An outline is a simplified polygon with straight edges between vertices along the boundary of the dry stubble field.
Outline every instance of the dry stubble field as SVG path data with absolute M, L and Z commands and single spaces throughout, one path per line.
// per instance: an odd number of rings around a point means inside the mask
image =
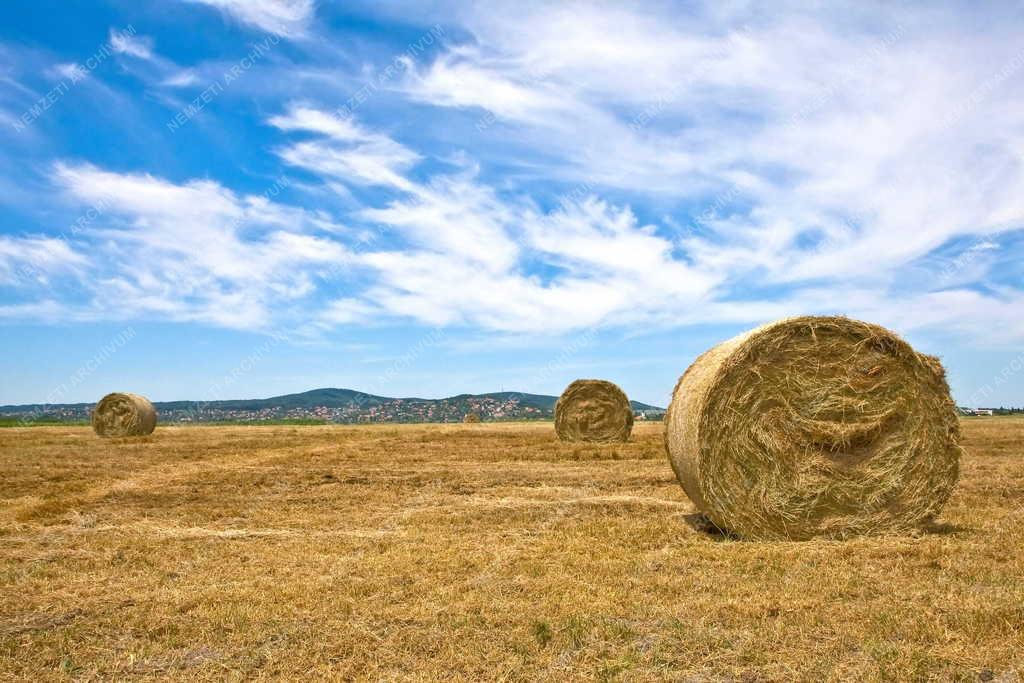
M 745 543 L 702 532 L 664 456 L 660 424 L 639 424 L 629 444 L 606 446 L 560 445 L 550 424 L 515 424 L 337 427 L 159 427 L 153 436 L 134 441 L 101 441 L 85 428 L 1 429 L 0 437 L 0 677 L 15 679 L 180 678 L 217 680 L 307 676 L 365 680 L 837 680 L 1015 680 L 1024 675 L 1024 419 L 966 420 L 963 476 L 941 526 L 915 536 L 833 542 Z

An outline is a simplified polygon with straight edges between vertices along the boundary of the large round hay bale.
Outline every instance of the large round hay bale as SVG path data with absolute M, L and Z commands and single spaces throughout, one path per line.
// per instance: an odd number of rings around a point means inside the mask
M 771 323 L 724 342 L 701 355 L 679 379 L 666 418 L 666 442 L 671 465 L 688 496 L 715 525 L 747 539 L 799 539 L 903 531 L 927 522 L 940 511 L 959 479 L 959 419 L 939 359 L 915 352 L 909 344 L 880 326 L 840 317 L 798 317 Z
M 555 427 L 557 435 L 563 441 L 620 442 L 628 440 L 633 424 L 633 412 L 626 394 L 615 384 L 606 380 L 580 379 L 571 383 L 557 400 L 555 407 Z
M 480 414 L 474 412 L 470 412 L 465 414 L 463 418 L 463 423 L 468 424 L 477 424 L 481 422 Z
M 91 420 L 94 431 L 101 437 L 119 437 L 147 435 L 153 432 L 157 419 L 157 414 L 151 402 L 145 398 L 136 394 L 115 392 L 104 396 L 96 405 L 92 412 Z

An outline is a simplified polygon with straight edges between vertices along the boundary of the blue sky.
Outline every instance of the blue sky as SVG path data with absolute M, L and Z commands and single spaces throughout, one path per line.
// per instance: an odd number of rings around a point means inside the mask
M 157 400 L 260 397 L 324 386 L 349 387 L 386 395 L 438 396 L 503 389 L 556 394 L 575 377 L 612 378 L 637 400 L 664 405 L 679 374 L 708 347 L 759 323 L 792 314 L 844 314 L 884 324 L 945 361 L 957 401 L 971 405 L 1024 404 L 1024 48 L 1024 11 L 1018 3 L 827 3 L 773 3 L 770 12 L 746 2 L 628 3 L 374 3 L 301 0 L 219 0 L 67 2 L 14 0 L 0 6 L 0 403 L 92 401 L 109 390 L 133 390 Z

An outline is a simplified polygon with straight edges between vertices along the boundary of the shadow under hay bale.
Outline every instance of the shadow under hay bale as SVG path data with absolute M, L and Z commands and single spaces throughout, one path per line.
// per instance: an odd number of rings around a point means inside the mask
M 555 407 L 555 430 L 560 440 L 572 442 L 579 441 L 605 443 L 628 441 L 633 425 L 633 411 L 626 394 L 615 384 L 606 380 L 580 379 L 571 383 L 557 400 Z
M 98 436 L 111 438 L 148 435 L 154 431 L 158 417 L 150 400 L 136 394 L 115 392 L 104 396 L 93 409 L 91 419 L 92 427 Z
M 959 475 L 959 421 L 939 359 L 915 352 L 906 342 L 882 327 L 839 317 L 799 317 L 768 324 L 720 344 L 699 357 L 678 381 L 665 421 L 667 451 L 673 468 L 687 495 L 715 525 L 750 539 L 798 539 L 909 531 L 936 517 L 951 493 Z
M 952 535 L 975 530 L 973 528 L 942 521 L 928 520 L 921 525 L 920 529 L 923 533 L 931 535 Z
M 712 520 L 702 513 L 698 512 L 683 515 L 683 520 L 690 528 L 697 532 L 711 537 L 716 540 L 736 540 L 738 537 L 728 530 L 718 527 Z

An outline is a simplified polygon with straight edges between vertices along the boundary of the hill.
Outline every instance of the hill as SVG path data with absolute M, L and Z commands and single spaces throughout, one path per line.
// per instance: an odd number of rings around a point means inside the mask
M 552 419 L 556 396 L 507 391 L 482 394 L 464 394 L 438 399 L 411 397 L 398 398 L 379 396 L 342 388 L 321 388 L 304 392 L 260 399 L 240 399 L 209 401 L 175 401 L 154 403 L 162 422 L 262 422 L 282 420 L 309 420 L 340 423 L 387 422 L 459 422 L 467 412 L 476 412 L 486 420 Z M 0 417 L 25 421 L 79 421 L 87 419 L 93 403 L 0 406 Z M 656 418 L 663 412 L 662 408 L 632 400 L 633 410 Z

